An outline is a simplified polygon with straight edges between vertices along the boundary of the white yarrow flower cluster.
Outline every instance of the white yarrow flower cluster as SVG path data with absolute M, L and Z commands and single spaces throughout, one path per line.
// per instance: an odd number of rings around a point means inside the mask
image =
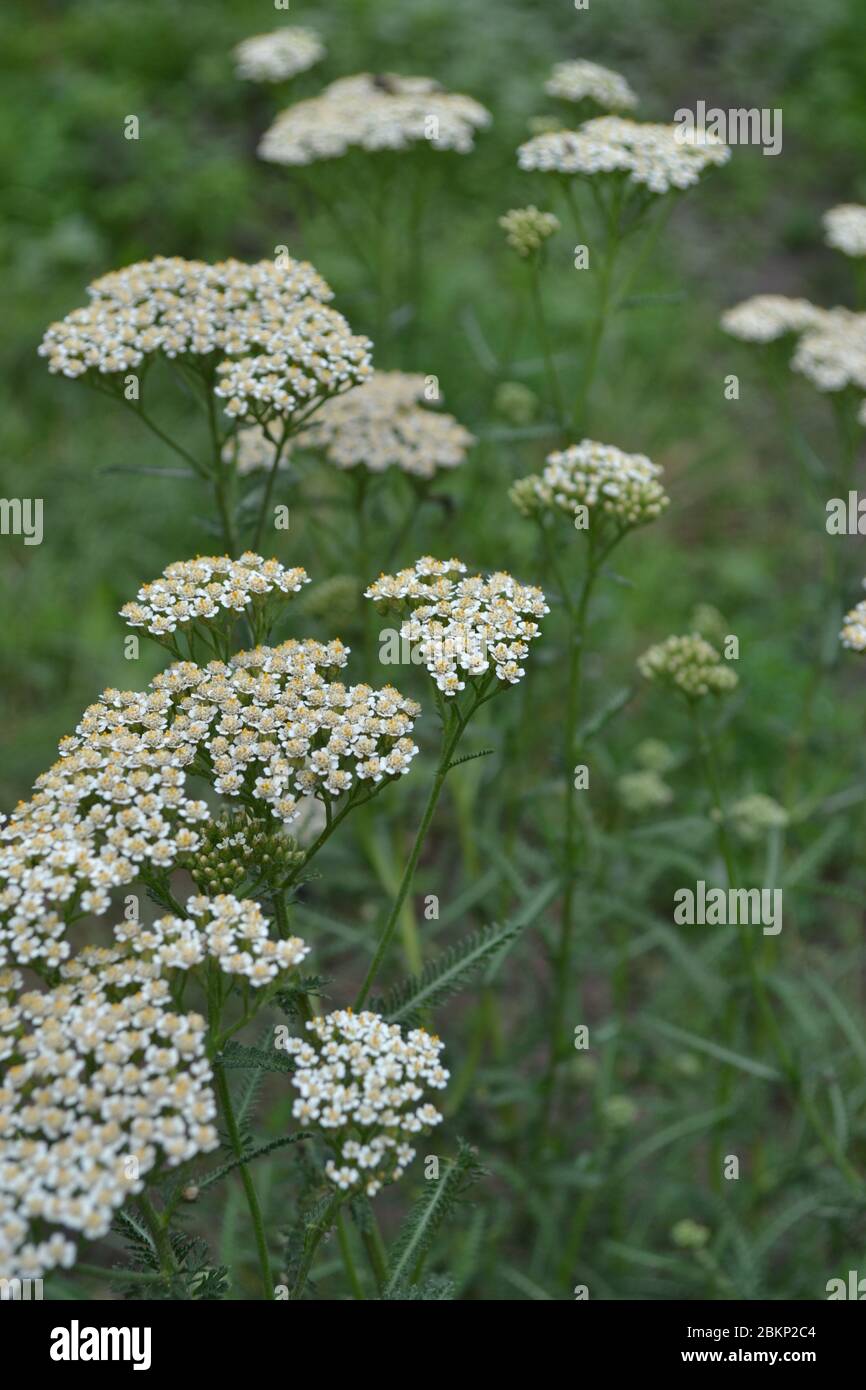
M 818 390 L 834 392 L 851 387 L 866 392 L 866 313 L 854 313 L 842 307 L 825 312 L 817 323 L 800 336 L 790 367 L 805 376 Z
M 288 79 L 318 63 L 325 56 L 326 50 L 318 34 L 310 28 L 294 26 L 247 38 L 235 47 L 236 75 L 242 79 L 258 82 L 278 82 Z
M 406 773 L 419 749 L 410 736 L 420 707 L 391 686 L 346 685 L 330 678 L 347 660 L 348 651 L 339 641 L 323 644 L 309 640 L 237 653 L 229 663 L 176 663 L 158 676 L 145 693 L 109 689 L 85 713 L 73 736 L 60 742 L 60 760 L 36 781 L 34 797 L 17 808 L 0 830 L 0 963 L 61 962 L 68 954 L 67 926 L 83 914 L 104 914 L 110 906 L 110 890 L 147 873 L 167 871 L 202 844 L 196 825 L 211 818 L 206 801 L 190 799 L 185 788 L 188 770 L 204 777 L 223 798 L 242 799 L 288 825 L 306 795 L 333 802 L 356 788 L 376 785 Z
M 320 452 L 329 463 L 344 471 L 360 466 L 375 474 L 394 466 L 409 475 L 429 481 L 438 470 L 460 466 L 476 439 L 453 416 L 427 408 L 426 379 L 423 375 L 394 371 L 376 372 L 367 382 L 326 403 L 309 425 L 295 437 L 291 446 Z
M 543 592 L 536 587 L 521 584 L 506 572 L 469 576 L 466 565 L 457 559 L 441 561 L 425 555 L 412 567 L 391 576 L 382 575 L 364 593 L 386 611 L 390 606 L 409 613 L 401 628 L 401 636 L 412 643 L 440 692 L 452 697 L 465 688 L 464 676 L 473 679 L 492 671 L 500 682 L 516 684 L 526 672 L 521 664 L 529 652 L 529 644 L 541 633 L 537 620 L 549 611 Z
M 615 447 L 584 439 L 580 444 L 549 454 L 542 475 L 531 475 L 515 483 L 510 492 L 512 501 L 525 516 L 544 511 L 558 511 L 577 521 L 586 510 L 588 525 L 608 519 L 623 530 L 646 524 L 657 518 L 668 505 L 669 500 L 659 480 L 664 470 L 642 454 L 628 454 Z
M 712 694 L 719 695 L 732 691 L 738 683 L 738 677 L 713 646 L 697 634 L 672 636 L 648 649 L 638 660 L 638 668 L 646 679 L 659 682 L 682 693 L 690 700 L 696 700 Z
M 730 157 L 730 148 L 702 131 L 689 138 L 676 126 L 637 122 L 617 116 L 602 116 L 586 122 L 576 131 L 555 131 L 539 134 L 518 148 L 518 164 L 522 170 L 593 176 L 624 173 L 630 182 L 644 187 L 654 194 L 664 194 L 673 189 L 685 189 L 697 183 L 702 172 L 708 168 L 726 163 Z
M 638 98 L 624 77 L 611 69 L 587 60 L 575 60 L 556 64 L 545 86 L 545 90 L 549 95 L 573 102 L 589 99 L 606 110 L 620 110 L 633 108 L 637 103 Z
M 352 148 L 368 151 L 403 150 L 423 141 L 435 149 L 466 153 L 473 148 L 475 132 L 490 123 L 490 112 L 469 96 L 447 93 L 432 78 L 363 73 L 334 81 L 318 97 L 301 102 L 281 113 L 260 141 L 259 156 L 267 161 L 288 165 L 304 165 L 344 155 Z
M 866 207 L 855 204 L 842 204 L 831 209 L 824 214 L 823 221 L 826 244 L 851 257 L 866 257 Z
M 10 970 L 0 975 L 0 1054 L 5 1068 L 0 1093 L 0 1269 L 6 1278 L 40 1277 L 56 1266 L 69 1267 L 75 1259 L 75 1245 L 65 1231 L 92 1240 L 106 1236 L 115 1213 L 131 1195 L 143 1191 L 145 1176 L 157 1167 L 171 1168 L 218 1146 L 211 1070 L 205 1054 L 205 1021 L 200 1015 L 171 1012 L 168 985 L 117 952 L 90 949 L 64 968 L 65 982 L 49 992 L 22 992 L 22 976 Z
M 248 550 L 237 561 L 227 556 L 202 556 L 168 565 L 160 578 L 140 587 L 135 600 L 124 605 L 119 611 L 130 627 L 143 627 L 154 636 L 161 637 L 197 623 L 218 626 L 232 625 L 241 614 L 255 615 L 254 628 L 265 614 L 269 600 L 285 598 L 299 591 L 310 580 L 302 567 L 287 569 L 276 559 L 267 560 Z
M 289 1038 L 284 1045 L 295 1061 L 293 1084 L 299 1094 L 292 1113 L 304 1128 L 320 1129 L 336 1155 L 326 1163 L 326 1176 L 338 1189 L 375 1195 L 385 1183 L 398 1179 L 416 1154 L 408 1139 L 441 1123 L 442 1115 L 425 1098 L 425 1089 L 442 1090 L 450 1075 L 439 1062 L 443 1043 L 420 1027 L 403 1034 L 400 1027 L 367 1010 L 356 1015 L 350 1008 L 316 1018 L 305 1024 L 311 1039 Z
M 866 600 L 862 600 L 845 615 L 840 635 L 840 640 L 843 646 L 858 653 L 866 652 Z
M 746 342 L 767 343 L 792 333 L 798 334 L 820 323 L 827 313 L 803 298 L 792 298 L 775 294 L 761 294 L 752 297 L 732 307 L 722 315 L 721 324 L 724 330 L 732 336 Z
M 167 914 L 148 925 L 125 921 L 114 928 L 115 938 L 133 953 L 153 963 L 161 974 L 168 970 L 190 970 L 210 959 L 214 960 L 224 974 L 245 978 L 254 988 L 268 985 L 294 968 L 309 954 L 310 948 L 297 936 L 273 941 L 269 936 L 268 920 L 257 902 L 227 894 L 212 896 L 197 895 L 187 899 L 185 918 Z
M 370 340 L 353 334 L 345 318 L 328 304 L 334 292 L 310 264 L 289 259 L 246 264 L 232 259 L 214 264 L 159 256 L 106 275 L 89 286 L 90 303 L 48 327 L 38 351 L 48 359 L 49 370 L 75 379 L 88 373 L 115 378 L 136 369 L 152 356 L 187 359 L 217 373 L 216 394 L 226 399 L 226 413 L 259 421 L 287 415 L 363 380 L 371 373 Z

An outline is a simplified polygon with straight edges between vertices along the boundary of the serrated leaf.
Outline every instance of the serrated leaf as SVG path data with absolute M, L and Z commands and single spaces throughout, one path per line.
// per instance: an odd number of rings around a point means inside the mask
M 458 943 L 428 964 L 420 975 L 408 977 L 381 1001 L 377 1001 L 376 1008 L 389 1022 L 412 1023 L 426 1010 L 437 1006 L 462 988 L 474 972 L 491 959 L 493 955 L 518 935 L 521 929 L 519 925 L 509 925 L 502 927 L 492 924 Z
M 281 1136 L 246 1150 L 241 1157 L 232 1160 L 204 1175 L 196 1184 L 201 1192 L 206 1189 L 243 1164 L 249 1164 L 257 1158 L 281 1148 L 314 1137 L 311 1133 L 303 1131 L 286 1136 Z
M 497 751 L 492 748 L 488 748 L 476 752 L 464 755 L 448 763 L 447 771 L 449 771 L 461 765 L 483 757 L 488 756 Z
M 477 1161 L 476 1151 L 462 1140 L 457 1158 L 448 1163 L 438 1180 L 426 1182 L 426 1189 L 408 1214 L 390 1252 L 387 1277 L 382 1298 L 390 1299 L 401 1285 L 411 1280 L 412 1272 L 428 1249 L 435 1235 L 448 1215 L 470 1186 L 484 1173 Z
M 254 1068 L 261 1071 L 282 1072 L 289 1072 L 293 1070 L 293 1064 L 287 1054 L 276 1048 L 266 1048 L 254 1047 L 238 1043 L 234 1040 L 228 1040 L 218 1057 L 217 1062 L 225 1070 Z

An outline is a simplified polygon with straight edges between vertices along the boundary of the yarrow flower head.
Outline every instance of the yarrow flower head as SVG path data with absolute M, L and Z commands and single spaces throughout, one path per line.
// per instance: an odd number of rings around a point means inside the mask
M 611 69 L 587 60 L 575 60 L 556 64 L 545 86 L 545 90 L 548 94 L 568 101 L 577 102 L 588 99 L 607 110 L 619 110 L 633 108 L 637 103 L 637 97 L 624 77 Z
M 866 313 L 855 313 L 843 308 L 825 311 L 820 319 L 801 335 L 791 362 L 792 369 L 804 375 L 818 390 L 834 392 L 851 387 L 866 392 Z
M 152 635 L 161 639 L 199 624 L 207 630 L 230 631 L 242 614 L 249 619 L 255 637 L 268 629 L 275 615 L 275 606 L 301 589 L 310 580 L 302 567 L 288 569 L 275 559 L 268 560 L 249 550 L 236 561 L 227 556 L 199 556 L 192 560 L 174 562 L 166 567 L 160 578 L 140 587 L 135 601 L 126 604 L 118 611 L 130 627 L 143 627 Z
M 257 82 L 278 82 L 288 79 L 318 63 L 325 55 L 326 50 L 318 34 L 310 28 L 294 26 L 251 37 L 235 46 L 236 74 L 239 78 Z
M 328 305 L 334 292 L 309 263 L 286 259 L 248 264 L 233 260 L 212 264 L 158 256 L 103 276 L 88 288 L 90 303 L 48 327 L 38 351 L 48 359 L 49 371 L 75 378 L 90 374 L 120 389 L 123 376 L 155 356 L 184 360 L 216 381 L 215 394 L 226 399 L 226 414 L 262 423 L 276 416 L 288 416 L 365 379 L 372 371 L 369 339 L 353 335 L 344 317 Z
M 335 81 L 315 98 L 298 103 L 280 114 L 261 140 L 258 153 L 264 160 L 287 165 L 305 165 L 324 159 L 340 157 L 353 148 L 366 151 L 403 150 L 422 142 L 437 150 L 452 150 L 465 154 L 473 148 L 475 132 L 490 123 L 490 112 L 469 96 L 448 93 L 434 80 L 424 77 L 363 73 Z
M 296 1062 L 292 1082 L 299 1094 L 292 1111 L 304 1128 L 320 1130 L 335 1154 L 326 1162 L 326 1176 L 340 1190 L 374 1196 L 384 1184 L 398 1179 L 416 1154 L 409 1140 L 441 1123 L 442 1116 L 425 1097 L 425 1089 L 442 1090 L 450 1075 L 441 1065 L 442 1042 L 419 1027 L 406 1033 L 374 1012 L 341 1010 L 306 1023 L 310 1039 L 288 1038 L 284 1045 Z
M 505 230 L 507 243 L 523 258 L 527 258 L 542 249 L 545 242 L 560 229 L 560 222 L 554 214 L 540 211 L 533 205 L 523 208 L 511 210 L 498 219 L 500 226 Z
M 438 470 L 454 468 L 462 463 L 476 439 L 452 415 L 425 408 L 431 404 L 425 376 L 395 371 L 377 372 L 362 385 L 328 402 L 305 429 L 294 438 L 291 447 L 319 452 L 335 468 L 346 470 L 361 466 L 376 474 L 395 466 L 409 476 L 430 480 Z
M 258 903 L 248 899 L 239 899 L 230 894 L 220 894 L 215 897 L 193 896 L 187 900 L 185 917 L 167 915 L 146 926 L 137 922 L 125 922 L 115 927 L 114 936 L 134 954 L 152 963 L 161 975 L 170 970 L 188 971 L 212 959 L 224 974 L 244 978 L 252 987 L 262 987 L 288 975 L 309 953 L 310 949 L 299 936 L 273 940 L 269 936 L 268 921 Z
M 841 644 L 847 649 L 860 653 L 866 652 L 866 600 L 860 600 L 845 616 L 840 634 Z M 866 579 L 863 586 L 866 587 Z
M 855 204 L 842 204 L 829 210 L 823 217 L 826 244 L 851 257 L 866 257 L 866 207 Z
M 761 294 L 752 297 L 734 306 L 722 315 L 721 324 L 724 330 L 732 336 L 748 342 L 763 343 L 771 342 L 788 334 L 797 334 L 820 323 L 826 312 L 802 298 L 795 299 L 775 294 Z
M 383 575 L 366 589 L 365 596 L 375 601 L 380 611 L 409 612 L 400 629 L 400 636 L 412 644 L 440 692 L 451 697 L 465 688 L 465 677 L 473 679 L 493 673 L 498 681 L 515 685 L 526 672 L 521 664 L 529 652 L 529 644 L 541 633 L 537 620 L 550 611 L 540 588 L 521 584 L 506 572 L 468 576 L 466 566 L 459 559 L 440 561 L 425 555 L 415 565 L 392 576 Z
M 695 132 L 690 138 L 679 126 L 641 123 L 617 116 L 603 116 L 587 121 L 576 131 L 555 131 L 538 135 L 518 148 L 518 165 L 523 170 L 594 176 L 625 173 L 630 183 L 640 185 L 655 194 L 664 194 L 673 189 L 685 189 L 697 183 L 702 172 L 708 168 L 726 163 L 730 157 L 730 150 L 725 144 L 705 132 Z
M 697 634 L 672 636 L 648 649 L 638 660 L 638 669 L 646 679 L 658 682 L 683 694 L 692 702 L 708 695 L 718 695 L 732 691 L 738 683 L 738 677 L 713 646 Z
M 148 1172 L 178 1165 L 218 1146 L 211 1070 L 205 1054 L 205 1020 L 198 1014 L 172 1012 L 168 983 L 154 976 L 153 968 L 116 950 L 89 948 L 63 968 L 63 981 L 50 992 L 23 991 L 22 978 L 15 970 L 0 973 L 0 1054 L 5 1068 L 0 1091 L 0 1265 L 6 1278 L 40 1277 L 54 1267 L 70 1267 L 76 1250 L 68 1232 L 92 1240 L 106 1236 L 115 1213 L 132 1194 L 142 1192 Z
M 621 531 L 647 524 L 658 517 L 670 502 L 659 480 L 664 470 L 644 455 L 626 453 L 614 447 L 584 439 L 580 444 L 549 454 L 542 475 L 531 475 L 516 482 L 510 490 L 512 502 L 524 516 L 532 516 L 543 512 L 562 513 L 571 520 L 577 529 L 589 529 L 609 522 Z
M 740 838 L 746 842 L 753 843 L 761 839 L 774 829 L 782 829 L 789 823 L 789 817 L 784 808 L 774 799 L 763 793 L 753 793 L 738 800 L 729 806 L 728 815 L 733 828 Z
M 85 913 L 104 914 L 110 906 L 109 889 L 131 882 L 145 871 L 158 876 L 203 848 L 199 825 L 211 819 L 207 801 L 190 799 L 186 787 L 188 771 L 200 776 L 230 802 L 242 797 L 249 808 L 286 826 L 298 816 L 301 798 L 313 796 L 332 805 L 344 796 L 365 795 L 408 771 L 418 750 L 411 736 L 419 706 L 392 687 L 349 686 L 333 678 L 346 662 L 349 651 L 338 641 L 326 644 L 307 639 L 239 652 L 228 662 L 178 662 L 156 677 L 146 692 L 108 690 L 85 713 L 73 736 L 61 741 L 59 761 L 36 781 L 34 797 L 17 808 L 0 830 L 0 963 L 26 964 L 38 958 L 56 966 L 69 954 L 66 926 Z

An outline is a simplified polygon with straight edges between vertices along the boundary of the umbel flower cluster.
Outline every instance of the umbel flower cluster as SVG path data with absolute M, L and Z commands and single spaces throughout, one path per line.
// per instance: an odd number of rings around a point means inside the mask
M 638 98 L 624 77 L 611 69 L 587 60 L 575 60 L 556 64 L 544 88 L 549 95 L 568 101 L 577 102 L 588 99 L 606 110 L 613 111 L 633 108 L 637 103 Z
M 217 375 L 216 394 L 224 398 L 229 416 L 258 420 L 288 414 L 364 380 L 371 372 L 369 339 L 353 335 L 345 318 L 329 306 L 333 291 L 309 263 L 289 259 L 248 264 L 233 260 L 214 263 L 159 257 L 107 274 L 88 287 L 90 303 L 48 327 L 38 351 L 48 359 L 49 370 L 73 378 L 91 374 L 97 378 L 115 377 L 140 367 L 155 356 L 186 359 Z
M 733 336 L 747 342 L 767 343 L 792 333 L 797 334 L 818 325 L 826 312 L 802 298 L 792 298 L 775 294 L 761 294 L 752 297 L 734 306 L 722 315 L 721 323 L 724 330 Z
M 587 121 L 576 131 L 553 131 L 539 134 L 518 148 L 518 165 L 525 171 L 551 172 L 568 175 L 626 174 L 630 183 L 641 185 L 654 194 L 664 194 L 673 189 L 685 189 L 697 183 L 702 172 L 708 168 L 726 163 L 730 156 L 729 147 L 706 132 L 695 132 L 690 138 L 686 131 L 672 125 L 640 123 L 619 116 L 603 116 Z
M 542 475 L 531 475 L 516 482 L 510 491 L 511 500 L 524 516 L 534 516 L 543 512 L 564 513 L 580 530 L 609 521 L 622 531 L 649 523 L 661 514 L 670 501 L 659 480 L 664 470 L 644 455 L 626 453 L 615 447 L 584 439 L 580 444 L 549 454 Z
M 835 392 L 851 387 L 866 392 L 866 314 L 853 312 L 843 307 L 823 309 L 803 299 L 791 299 L 776 295 L 759 295 L 734 306 L 722 316 L 722 327 L 733 336 L 745 341 L 765 344 L 790 334 L 796 336 L 796 347 L 790 363 L 791 369 L 803 375 L 821 392 Z
M 824 214 L 823 221 L 827 245 L 851 257 L 866 257 L 866 207 L 855 204 L 842 204 L 829 210 Z
M 450 697 L 465 689 L 465 676 L 472 679 L 492 673 L 503 683 L 516 684 L 526 672 L 521 664 L 529 652 L 529 643 L 540 634 L 538 620 L 549 611 L 541 589 L 520 583 L 503 570 L 486 576 L 467 574 L 467 567 L 458 558 L 440 561 L 425 555 L 411 567 L 390 576 L 383 575 L 366 589 L 365 596 L 374 600 L 383 613 L 392 608 L 409 614 L 401 626 L 401 637 L 411 642 L 440 692 Z
M 89 948 L 63 969 L 64 981 L 50 992 L 24 991 L 20 973 L 6 970 L 0 977 L 0 1055 L 5 1065 L 0 1095 L 0 1264 L 4 1277 L 39 1277 L 56 1266 L 68 1267 L 75 1258 L 75 1244 L 57 1226 L 92 1240 L 106 1235 L 115 1211 L 144 1186 L 144 1176 L 159 1165 L 170 1168 L 218 1146 L 210 1066 L 205 1056 L 205 1024 L 200 1014 L 171 1012 L 168 986 L 150 966 L 130 960 L 121 951 Z
M 394 371 L 376 373 L 360 386 L 326 402 L 312 421 L 293 438 L 287 452 L 306 450 L 316 452 L 337 469 L 348 470 L 360 466 L 375 474 L 393 467 L 413 477 L 430 480 L 439 469 L 451 469 L 461 464 L 476 438 L 450 414 L 429 409 L 424 375 Z M 271 467 L 275 456 L 274 445 L 264 430 L 254 426 L 239 432 L 237 439 L 227 446 L 226 459 L 234 459 L 239 475 Z
M 281 113 L 263 137 L 258 150 L 262 159 L 285 165 L 304 165 L 344 155 L 352 148 L 368 151 L 403 150 L 424 141 L 434 149 L 466 153 L 473 148 L 475 132 L 490 123 L 490 112 L 469 96 L 448 93 L 435 81 L 426 77 L 363 73 L 333 81 L 318 97 L 301 102 Z
M 318 63 L 325 55 L 326 50 L 318 34 L 310 28 L 293 26 L 248 38 L 237 45 L 234 51 L 236 74 L 239 78 L 257 82 L 278 82 L 288 79 Z
M 648 649 L 638 660 L 638 668 L 646 679 L 658 682 L 683 694 L 692 702 L 708 695 L 718 695 L 732 691 L 738 683 L 738 677 L 713 646 L 697 634 L 672 636 Z
M 520 257 L 527 258 L 541 249 L 546 241 L 559 230 L 560 224 L 559 220 L 554 214 L 540 211 L 537 207 L 531 205 L 524 208 L 510 210 L 498 219 L 500 225 L 505 231 L 507 244 L 519 253 Z
M 858 653 L 866 652 L 866 600 L 862 600 L 845 615 L 840 635 L 840 640 L 843 646 Z
M 320 452 L 329 463 L 342 470 L 363 466 L 375 474 L 395 467 L 412 476 L 430 480 L 437 470 L 454 468 L 464 461 L 468 450 L 476 438 L 451 415 L 426 408 L 426 378 L 422 375 L 396 371 L 375 373 L 365 384 L 328 402 L 292 443 L 297 447 Z
M 267 919 L 257 901 L 239 899 L 230 894 L 221 894 L 215 897 L 191 896 L 186 903 L 186 917 L 163 916 L 147 927 L 137 922 L 125 922 L 115 927 L 114 936 L 134 954 L 153 964 L 161 975 L 170 970 L 188 971 L 209 960 L 214 960 L 225 975 L 243 977 L 254 987 L 266 986 L 296 967 L 309 953 L 310 949 L 300 937 L 290 937 L 275 941 L 269 938 Z
M 286 825 L 298 816 L 300 798 L 311 795 L 330 804 L 357 790 L 369 791 L 407 771 L 418 750 L 410 735 L 419 707 L 392 687 L 348 686 L 334 679 L 349 653 L 340 642 L 323 644 L 308 639 L 240 652 L 227 662 L 178 662 L 156 677 L 145 692 L 108 690 L 86 711 L 73 736 L 60 742 L 60 760 L 37 780 L 32 800 L 19 806 L 0 831 L 0 962 L 27 963 L 38 958 L 55 965 L 67 956 L 66 926 L 82 913 L 104 913 L 109 907 L 108 890 L 148 873 L 159 875 L 202 846 L 199 826 L 210 818 L 207 802 L 189 798 L 185 785 L 189 771 L 203 777 L 223 798 L 242 798 L 247 807 Z
M 310 1041 L 289 1037 L 284 1045 L 296 1062 L 292 1082 L 299 1094 L 292 1111 L 304 1128 L 320 1129 L 336 1156 L 326 1163 L 326 1176 L 338 1189 L 375 1195 L 385 1183 L 398 1179 L 416 1154 L 408 1138 L 427 1131 L 442 1121 L 441 1113 L 424 1097 L 425 1089 L 442 1090 L 450 1077 L 439 1061 L 443 1043 L 420 1027 L 403 1035 L 400 1027 L 369 1011 L 341 1010 L 307 1022 Z
M 153 636 L 160 637 L 199 623 L 220 628 L 231 627 L 242 613 L 250 617 L 254 633 L 266 621 L 268 608 L 273 598 L 284 599 L 299 591 L 310 580 L 302 567 L 285 568 L 277 559 L 266 560 L 255 552 L 246 552 L 236 561 L 227 556 L 202 556 L 168 565 L 160 578 L 140 587 L 135 600 L 124 605 L 119 612 L 130 627 L 144 627 Z

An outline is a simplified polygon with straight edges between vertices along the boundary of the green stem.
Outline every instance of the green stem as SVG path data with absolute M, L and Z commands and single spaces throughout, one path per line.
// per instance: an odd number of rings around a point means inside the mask
M 154 1244 L 159 1260 L 161 1276 L 170 1278 L 177 1273 L 177 1264 L 167 1228 L 154 1207 L 146 1193 L 141 1193 L 137 1199 L 138 1205 Z
M 343 1262 L 354 1299 L 358 1301 L 364 1301 L 365 1297 L 354 1259 L 349 1236 L 342 1210 L 338 1210 L 337 1214 L 336 1225 Z
M 262 1213 L 250 1172 L 246 1163 L 240 1160 L 238 1166 L 254 1231 L 265 1298 L 272 1301 L 274 1295 L 274 1286 Z M 232 1149 L 237 1159 L 242 1160 L 243 1146 L 232 1104 L 230 1090 L 224 1069 L 218 1064 L 214 1067 L 217 1095 L 226 1123 Z
M 443 749 L 423 815 L 389 915 L 381 934 L 374 956 L 354 1005 L 356 1009 L 362 1008 L 368 997 L 398 923 L 403 905 L 411 888 L 423 845 L 456 748 L 469 720 L 459 718 L 459 712 L 455 710 L 451 730 L 445 737 Z M 470 715 L 481 701 L 477 699 Z

